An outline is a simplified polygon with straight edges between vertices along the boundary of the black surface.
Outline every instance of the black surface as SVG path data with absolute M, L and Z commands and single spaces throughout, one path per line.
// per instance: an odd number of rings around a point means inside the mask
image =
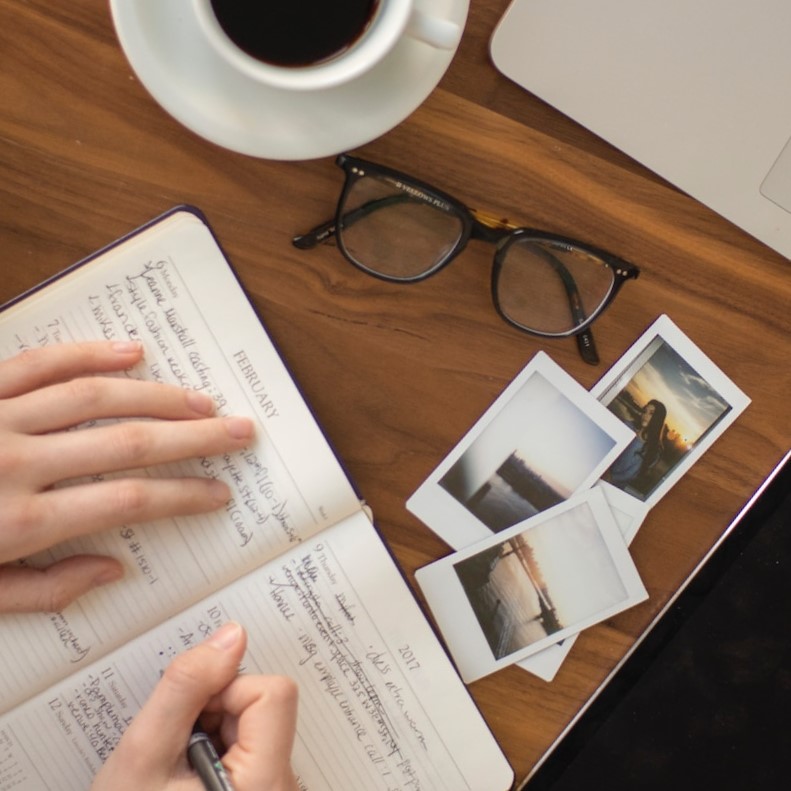
M 791 460 L 782 469 L 740 519 L 713 555 L 525 786 L 525 791 L 652 789 L 791 789 Z

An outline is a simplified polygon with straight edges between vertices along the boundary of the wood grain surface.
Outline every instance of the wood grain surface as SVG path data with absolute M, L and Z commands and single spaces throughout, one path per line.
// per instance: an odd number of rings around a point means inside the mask
M 460 50 L 439 86 L 419 109 L 399 126 L 355 153 L 412 173 L 478 208 L 487 209 L 518 223 L 583 239 L 631 260 L 643 269 L 639 280 L 629 283 L 594 328 L 603 363 L 593 368 L 581 360 L 572 341 L 542 342 L 511 329 L 496 316 L 489 293 L 492 247 L 476 241 L 442 274 L 415 286 L 395 286 L 358 273 L 331 245 L 304 252 L 292 248 L 290 237 L 331 216 L 342 179 L 331 157 L 305 162 L 278 162 L 241 156 L 199 138 L 162 111 L 134 76 L 116 39 L 106 1 L 0 0 L 0 301 L 6 300 L 180 202 L 192 203 L 204 211 L 337 452 L 373 509 L 382 532 L 412 583 L 414 569 L 449 552 L 448 547 L 404 509 L 407 498 L 536 351 L 542 348 L 583 385 L 589 388 L 659 314 L 666 313 L 753 399 L 750 407 L 649 515 L 632 547 L 650 597 L 648 602 L 582 634 L 554 682 L 547 684 L 515 666 L 471 685 L 473 694 L 519 777 L 523 778 L 791 444 L 791 420 L 784 397 L 791 389 L 791 263 L 499 75 L 488 58 L 488 40 L 507 0 L 473 0 Z

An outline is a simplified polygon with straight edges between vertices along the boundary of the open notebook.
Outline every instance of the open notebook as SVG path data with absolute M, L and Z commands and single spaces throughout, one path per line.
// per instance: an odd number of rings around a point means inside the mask
M 300 686 L 300 712 L 293 764 L 302 789 L 369 791 L 400 788 L 445 791 L 504 791 L 512 785 L 512 771 L 444 652 L 201 215 L 193 209 L 178 208 L 0 310 L 0 355 L 7 357 L 27 347 L 85 339 L 134 338 L 144 341 L 146 357 L 128 376 L 172 382 L 212 393 L 220 414 L 249 414 L 259 421 L 256 441 L 243 452 L 172 465 L 164 472 L 220 478 L 228 483 L 234 496 L 218 513 L 123 527 L 75 541 L 24 561 L 36 565 L 75 551 L 114 555 L 127 566 L 124 581 L 92 592 L 58 613 L 0 616 L 0 791 L 85 791 L 171 658 L 233 619 L 247 627 L 250 645 L 243 663 L 246 671 L 292 675 Z

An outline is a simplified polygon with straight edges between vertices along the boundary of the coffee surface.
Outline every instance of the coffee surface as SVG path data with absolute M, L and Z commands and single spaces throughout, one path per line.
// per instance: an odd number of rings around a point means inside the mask
M 325 60 L 350 47 L 365 31 L 377 8 L 379 0 L 212 0 L 212 6 L 218 21 L 228 37 L 241 49 L 256 59 L 278 66 L 308 66 Z

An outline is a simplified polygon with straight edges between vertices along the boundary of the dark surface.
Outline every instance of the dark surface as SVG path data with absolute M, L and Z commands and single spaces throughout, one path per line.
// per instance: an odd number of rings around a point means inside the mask
M 791 493 L 791 465 L 789 461 L 659 623 L 525 787 L 526 791 L 588 789 L 684 789 L 688 788 L 743 789 L 787 789 L 791 780 Z

